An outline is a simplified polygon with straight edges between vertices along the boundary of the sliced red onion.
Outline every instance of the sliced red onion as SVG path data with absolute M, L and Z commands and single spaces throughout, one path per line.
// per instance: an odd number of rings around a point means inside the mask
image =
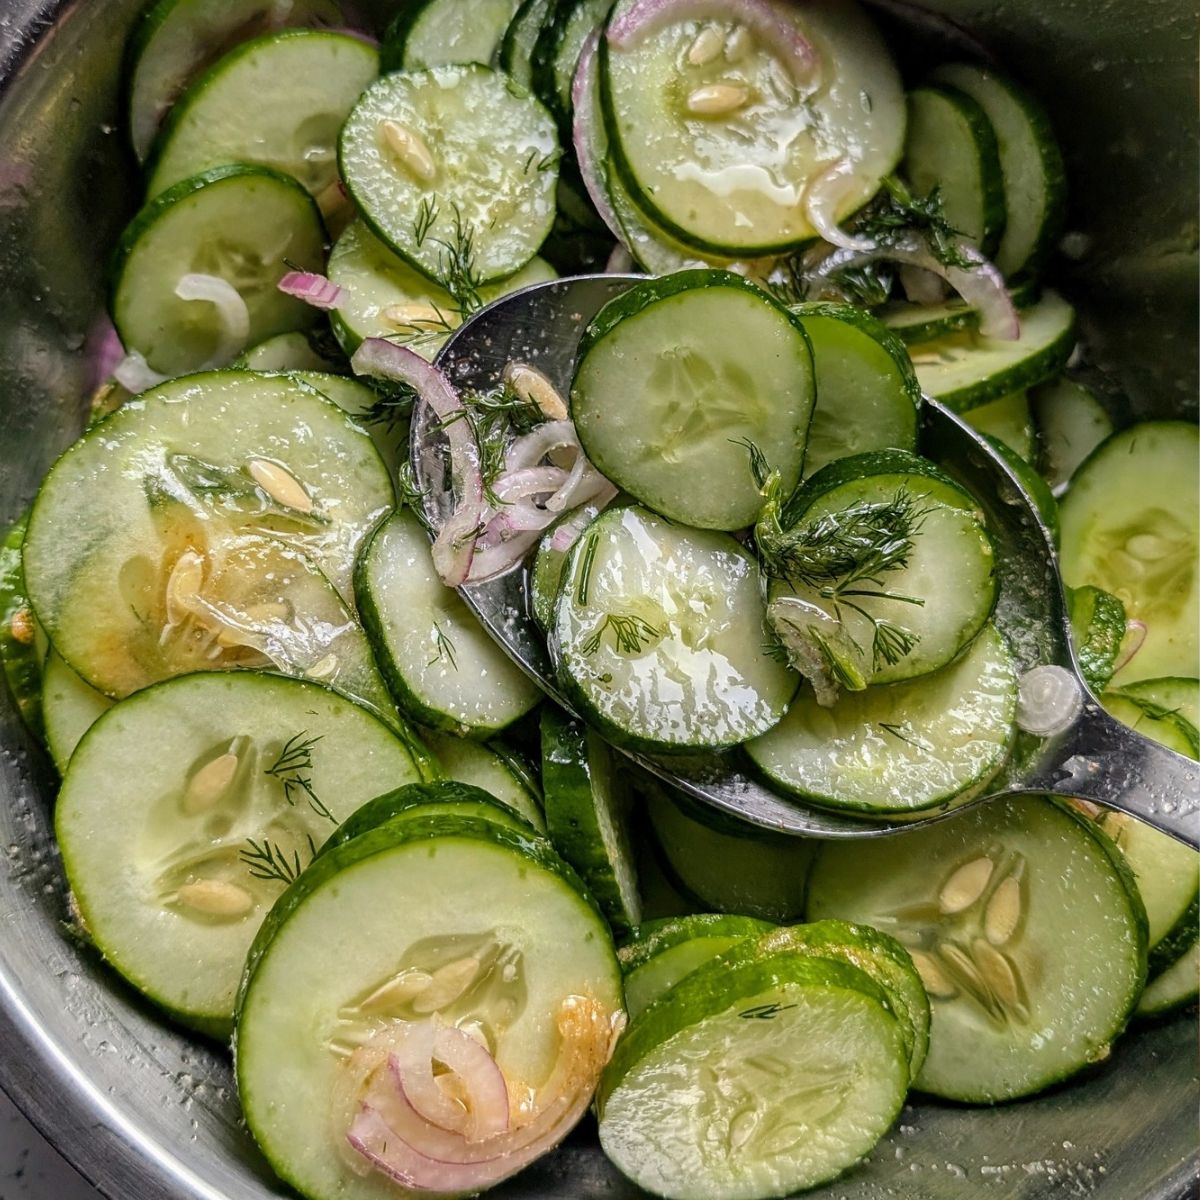
M 608 195 L 604 180 L 607 145 L 597 106 L 599 30 L 595 30 L 588 38 L 581 53 L 572 85 L 573 119 L 572 138 L 582 181 L 595 210 L 618 242 L 624 244 L 625 235 Z
M 1002 340 L 1017 340 L 1020 335 L 1020 322 L 1000 271 L 966 242 L 961 242 L 955 248 L 974 264 L 970 269 L 944 265 L 936 258 L 923 238 L 908 234 L 889 244 L 866 250 L 833 250 L 806 272 L 810 279 L 821 280 L 841 270 L 862 266 L 877 260 L 893 261 L 927 270 L 944 279 L 980 317 L 980 330 L 985 336 Z
M 842 230 L 838 224 L 837 211 L 849 194 L 856 189 L 857 183 L 854 172 L 857 164 L 850 157 L 843 157 L 812 178 L 806 186 L 802 202 L 807 220 L 820 237 L 837 247 L 849 250 L 873 250 L 875 243 L 870 239 L 854 236 Z
M 137 351 L 131 351 L 112 369 L 112 378 L 129 392 L 135 395 L 154 387 L 166 381 L 169 377 L 154 371 L 148 364 L 145 358 Z
M 1113 673 L 1120 671 L 1135 657 L 1142 647 L 1146 639 L 1148 631 L 1146 624 L 1140 620 L 1133 619 L 1127 622 L 1125 635 L 1123 639 L 1116 659 L 1113 666 Z
M 749 28 L 757 38 L 776 52 L 790 69 L 797 82 L 809 82 L 815 77 L 820 64 L 816 49 L 796 24 L 768 0 L 637 0 L 620 17 L 609 24 L 606 37 L 610 45 L 620 49 L 630 48 L 655 32 L 671 24 L 704 20 L 739 23 Z
M 277 284 L 278 291 L 301 300 L 313 307 L 324 310 L 331 310 L 337 307 L 344 294 L 344 289 L 335 284 L 325 276 L 317 273 L 292 271 L 284 275 Z
M 433 1043 L 434 1057 L 460 1078 L 465 1088 L 470 1115 L 467 1137 L 469 1141 L 479 1141 L 507 1131 L 509 1127 L 509 1098 L 504 1076 L 488 1048 L 459 1028 L 451 1025 L 438 1024 Z
M 86 338 L 84 351 L 88 380 L 87 390 L 91 392 L 114 377 L 114 372 L 125 357 L 125 351 L 112 321 L 105 313 L 95 321 Z
M 590 462 L 581 452 L 560 490 L 546 502 L 546 508 L 555 514 L 561 514 L 609 492 L 608 500 L 616 493 L 616 488 Z
M 941 277 L 925 269 L 913 266 L 905 265 L 900 267 L 898 274 L 901 286 L 908 300 L 915 304 L 928 305 L 942 303 L 945 299 L 948 291 L 945 280 Z
M 582 453 L 577 433 L 573 424 L 570 420 L 544 422 L 513 441 L 506 451 L 505 461 L 506 473 L 538 465 L 548 455 L 557 450 L 572 449 Z
M 175 287 L 175 295 L 184 301 L 211 303 L 216 309 L 220 327 L 220 339 L 210 359 L 200 369 L 213 369 L 226 366 L 246 348 L 250 332 L 249 310 L 241 294 L 226 280 L 217 276 L 198 273 L 189 273 L 182 276 Z
M 515 568 L 538 541 L 548 521 L 541 528 L 515 533 L 507 540 L 494 543 L 482 542 L 477 545 L 469 571 L 468 583 L 480 583 L 502 576 Z
M 491 491 L 502 504 L 509 504 L 538 495 L 555 496 L 568 481 L 569 476 L 562 468 L 551 466 L 538 467 L 526 467 L 502 475 L 491 484 Z
M 438 1084 L 433 1073 L 434 1050 L 436 1033 L 434 1019 L 417 1022 L 407 1022 L 397 1026 L 391 1055 L 404 1082 L 406 1094 L 410 1102 L 424 1120 L 444 1130 L 462 1133 L 467 1129 L 470 1115 L 466 1107 L 450 1097 Z

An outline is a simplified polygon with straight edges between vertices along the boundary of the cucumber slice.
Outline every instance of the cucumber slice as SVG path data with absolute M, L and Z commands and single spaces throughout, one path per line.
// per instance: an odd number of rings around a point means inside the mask
M 581 534 L 603 510 L 603 506 L 592 502 L 564 514 L 551 525 L 539 543 L 529 581 L 529 599 L 531 612 L 541 628 L 547 632 L 552 626 L 556 601 L 570 551 Z
M 1060 495 L 1067 487 L 1076 470 L 1097 447 L 1114 432 L 1114 426 L 1106 411 L 1092 392 L 1082 385 L 1064 377 L 1033 389 L 1030 396 L 1040 438 L 1041 455 L 1039 467 L 1055 495 Z
M 607 1156 L 638 1186 L 657 1195 L 682 1200 L 752 1200 L 785 1196 L 831 1179 L 864 1157 L 893 1122 L 905 1098 L 909 1070 L 899 1025 L 889 1010 L 887 995 L 855 966 L 783 952 L 748 958 L 758 945 L 747 942 L 693 972 L 631 1024 L 603 1077 L 598 1102 L 600 1141 Z
M 352 355 L 362 341 L 373 336 L 400 342 L 431 361 L 463 316 L 459 301 L 390 251 L 358 220 L 346 228 L 331 252 L 327 276 L 344 291 L 330 319 L 334 333 L 346 353 Z M 479 289 L 479 303 L 485 304 L 518 289 L 555 278 L 557 273 L 542 258 L 535 258 L 512 277 Z
M 1194 942 L 1190 948 L 1172 965 L 1148 983 L 1137 1005 L 1136 1016 L 1144 1018 L 1155 1018 L 1169 1015 L 1195 1000 L 1200 989 L 1200 942 Z
M 127 99 L 129 136 L 138 161 L 144 160 L 167 113 L 196 75 L 226 50 L 283 22 L 298 27 L 334 27 L 344 23 L 343 11 L 334 0 L 292 0 L 284 16 L 276 0 L 235 0 L 215 5 L 211 0 L 158 0 L 145 10 L 131 34 L 127 54 L 130 70 Z
M 1200 727 L 1200 681 L 1194 678 L 1166 677 L 1158 679 L 1147 679 L 1125 685 L 1118 689 L 1117 694 L 1155 705 L 1186 720 L 1193 729 Z
M 972 408 L 963 416 L 966 423 L 979 432 L 1003 443 L 1027 464 L 1033 463 L 1037 456 L 1037 439 L 1027 394 L 1021 390 L 1014 393 Z
M 1147 636 L 1137 654 L 1114 678 L 1118 685 L 1171 674 L 1200 675 L 1200 589 L 1196 582 L 1200 518 L 1191 501 L 1200 487 L 1200 432 L 1192 423 L 1167 421 L 1136 424 L 1105 441 L 1076 473 L 1061 503 L 1062 547 L 1061 562 L 1064 581 L 1074 588 L 1088 583 L 1114 593 L 1123 602 L 1128 618 L 1145 623 Z
M 240 1097 L 250 1130 L 279 1176 L 306 1196 L 370 1200 L 395 1193 L 394 1183 L 348 1165 L 343 1148 L 346 1127 L 357 1110 L 360 1057 L 346 1056 L 379 1031 L 395 1033 L 430 1020 L 479 1030 L 514 1098 L 544 1086 L 576 1085 L 563 1135 L 587 1101 L 621 1010 L 620 974 L 604 921 L 579 891 L 574 874 L 537 839 L 468 819 L 437 818 L 384 826 L 322 856 L 276 906 L 250 954 L 240 1002 L 235 1063 Z M 440 992 L 413 991 L 420 971 Z M 498 1182 L 507 1159 L 501 1157 L 496 1171 L 475 1186 Z M 560 1069 L 575 1060 L 576 1077 L 565 1081 Z
M 907 552 L 866 581 L 854 572 L 831 575 L 819 563 L 809 578 L 782 579 L 773 586 L 769 614 L 778 637 L 809 667 L 809 677 L 833 676 L 820 688 L 823 701 L 830 698 L 832 684 L 859 690 L 867 683 L 894 683 L 928 674 L 951 662 L 976 637 L 991 615 L 997 592 L 994 549 L 973 499 L 925 459 L 893 449 L 836 461 L 808 479 L 788 503 L 784 518 L 787 536 L 803 545 L 842 535 L 851 537 L 859 521 L 887 529 L 890 541 L 905 540 Z M 790 569 L 785 561 L 778 568 L 781 574 Z M 831 655 L 838 660 L 838 669 L 832 670 Z
M 1007 464 L 1031 499 L 1043 522 L 1051 533 L 1055 546 L 1059 545 L 1060 533 L 1057 501 L 1042 477 L 1026 459 L 1022 457 L 1005 442 L 985 432 L 984 437 Z
M 554 0 L 545 18 L 533 48 L 531 59 L 531 81 L 534 92 L 550 112 L 555 113 L 564 129 L 570 129 L 572 109 L 572 90 L 576 69 L 585 44 L 592 33 L 601 26 L 613 5 L 613 0 Z
M 1101 589 L 1087 586 L 1068 590 L 1068 604 L 1074 645 L 1084 679 L 1093 692 L 1099 694 L 1105 690 L 1111 680 L 1127 629 L 1125 607 L 1117 597 Z
M 804 475 L 811 475 L 831 461 L 867 451 L 888 448 L 915 450 L 920 389 L 905 347 L 895 335 L 864 311 L 845 304 L 809 303 L 791 309 L 799 317 L 812 346 L 817 398 L 806 440 Z
M 638 927 L 634 941 L 617 951 L 624 974 L 624 987 L 627 1012 L 631 1021 L 694 970 L 748 937 L 756 937 L 772 929 L 771 923 L 740 915 L 703 913 L 662 919 Z
M 928 85 L 914 89 L 908 96 L 908 120 L 902 172 L 921 195 L 937 190 L 948 223 L 974 243 L 990 259 L 999 243 L 1006 221 L 1005 190 L 996 135 L 983 108 L 968 93 L 951 86 Z
M 810 344 L 798 319 L 745 279 L 725 271 L 691 270 L 639 284 L 605 306 L 584 332 L 571 393 L 571 412 L 588 458 L 614 483 L 666 517 L 706 529 L 736 530 L 752 523 L 763 503 L 747 450 L 747 443 L 761 449 L 772 469 L 779 469 L 785 494 L 798 482 L 815 394 Z
M 993 69 L 971 64 L 949 64 L 939 67 L 932 76 L 938 82 L 948 84 L 973 98 L 984 112 L 995 135 L 1003 181 L 1007 220 L 995 256 L 995 263 L 1007 279 L 1022 278 L 1035 274 L 1053 250 L 1063 223 L 1065 203 L 1065 168 L 1046 113 L 1026 91 Z
M 416 720 L 429 726 L 464 735 L 485 736 L 504 728 L 533 709 L 543 697 L 536 685 L 510 660 L 475 619 L 455 590 L 444 587 L 433 566 L 428 538 L 416 515 L 402 508 L 379 527 L 362 554 L 356 582 L 359 611 L 379 653 L 381 665 L 398 704 Z
M 179 181 L 230 162 L 265 166 L 291 176 L 316 197 L 337 179 L 336 142 L 338 132 L 364 88 L 379 74 L 377 49 L 358 37 L 329 31 L 291 30 L 253 39 L 235 48 L 195 80 L 176 104 L 163 127 L 148 165 L 147 196 L 155 197 Z
M 782 718 L 799 678 L 764 651 L 764 612 L 758 566 L 750 553 L 728 535 L 674 526 L 645 510 L 632 506 L 602 513 L 577 543 L 566 568 L 555 614 L 559 680 L 582 716 L 612 740 L 642 748 L 674 751 L 731 746 L 765 731 Z
M 751 761 L 770 783 L 819 807 L 873 814 L 905 814 L 936 808 L 976 793 L 1002 767 L 1015 732 L 1017 676 L 1012 656 L 998 631 L 988 624 L 962 656 L 935 672 L 913 680 L 843 693 L 831 708 L 819 705 L 811 688 L 804 688 L 779 726 L 745 746 Z
M 1089 820 L 1055 802 L 1032 796 L 990 803 L 934 825 L 883 840 L 824 843 L 809 880 L 809 918 L 837 917 L 885 929 L 907 947 L 933 1001 L 930 1051 L 915 1086 L 934 1095 L 969 1102 L 995 1103 L 1036 1092 L 1106 1057 L 1138 997 L 1145 979 L 1146 917 L 1131 876 L 1116 848 Z M 1070 935 L 1064 937 L 1062 920 L 1071 913 Z
M 956 333 L 923 344 L 912 353 L 912 361 L 923 391 L 960 414 L 990 401 L 1031 387 L 1057 375 L 1065 365 L 1075 345 L 1075 311 L 1059 294 L 1047 290 L 1036 304 L 1021 312 L 1021 334 L 1015 342 L 991 339 L 974 332 Z
M 648 783 L 643 785 L 647 814 L 665 860 L 678 886 L 706 908 L 776 922 L 796 919 L 803 911 L 807 875 L 816 845 L 804 839 L 773 837 L 754 827 L 723 825 L 720 829 L 698 818 L 696 807 L 679 796 Z
M 22 562 L 22 549 L 28 518 L 24 516 L 8 530 L 0 544 L 0 666 L 10 694 L 23 721 L 35 736 L 41 736 L 43 729 L 43 699 L 42 656 L 37 647 L 37 624 L 28 598 Z
M 303 270 L 321 270 L 324 259 L 324 232 L 316 205 L 296 182 L 276 172 L 241 166 L 227 166 L 208 170 L 167 189 L 138 214 L 124 232 L 116 250 L 111 304 L 113 319 L 124 345 L 141 353 L 152 369 L 170 376 L 227 365 L 249 346 L 275 334 L 311 326 L 318 311 L 279 291 L 276 285 L 292 264 Z M 194 273 L 212 276 L 230 285 L 246 306 L 245 324 L 211 301 L 181 299 L 175 292 L 184 276 Z
M 902 301 L 891 301 L 876 312 L 876 316 L 907 345 L 914 346 L 951 334 L 978 329 L 979 313 L 960 300 L 949 300 L 943 303 L 926 305 Z
M 251 347 L 234 365 L 243 369 L 270 373 L 279 372 L 312 372 L 320 374 L 344 375 L 348 373 L 348 366 L 343 359 L 336 360 L 326 357 L 314 344 L 313 340 L 304 333 L 296 331 L 274 335 Z
M 619 781 L 620 770 L 608 745 L 595 733 L 552 706 L 545 707 L 541 716 L 542 772 L 547 828 L 554 847 L 580 874 L 616 932 L 627 933 L 641 921 L 641 905 L 629 831 L 631 796 Z
M 533 79 L 532 55 L 540 32 L 546 20 L 554 0 L 522 0 L 502 38 L 499 53 L 499 66 L 518 84 L 528 90 L 532 89 Z
M 380 720 L 336 693 L 312 683 L 247 672 L 193 675 L 151 687 L 106 712 L 83 738 L 71 760 L 56 807 L 56 831 L 67 875 L 88 932 L 111 964 L 146 995 L 187 1025 L 221 1036 L 228 1034 L 245 956 L 271 905 L 335 824 L 381 790 L 420 778 L 406 745 Z
M 42 691 L 42 707 L 47 745 L 59 774 L 65 775 L 74 750 L 86 732 L 114 703 L 110 698 L 93 688 L 71 669 L 53 648 L 46 658 Z
M 271 664 L 287 673 L 313 672 L 373 704 L 387 703 L 362 633 L 329 581 L 349 592 L 349 575 L 360 543 L 393 501 L 391 482 L 369 438 L 341 411 L 298 380 L 229 370 L 168 383 L 129 403 L 92 429 L 57 461 L 38 493 L 23 551 L 31 602 L 59 652 L 87 682 L 116 697 L 173 674 L 222 666 Z
M 541 790 L 527 764 L 513 751 L 497 742 L 484 746 L 472 741 L 424 730 L 422 736 L 447 778 L 483 789 L 525 819 L 539 833 L 546 834 L 546 822 L 543 812 Z
M 342 176 L 363 220 L 384 243 L 427 277 L 464 292 L 515 273 L 533 258 L 554 223 L 559 148 L 553 120 L 542 106 L 504 75 L 478 65 L 453 65 L 386 76 L 367 89 L 346 122 L 338 145 Z
M 731 14 L 661 21 L 632 44 L 621 47 L 604 38 L 600 44 L 602 102 L 614 164 L 631 196 L 659 227 L 699 252 L 725 258 L 759 257 L 784 252 L 817 235 L 804 202 L 809 189 L 834 169 L 838 189 L 832 219 L 844 220 L 873 195 L 901 155 L 906 110 L 900 79 L 881 39 L 859 7 L 847 1 L 832 7 L 812 3 L 780 10 L 780 17 L 794 20 L 816 49 L 816 67 L 801 79 Z M 609 19 L 610 31 L 625 19 L 638 0 L 619 0 Z M 708 62 L 696 44 L 701 37 L 724 46 Z
M 403 70 L 411 71 L 451 64 L 492 63 L 498 52 L 501 40 L 518 7 L 518 0 L 411 0 L 399 10 L 386 31 L 381 49 L 381 70 L 385 73 Z

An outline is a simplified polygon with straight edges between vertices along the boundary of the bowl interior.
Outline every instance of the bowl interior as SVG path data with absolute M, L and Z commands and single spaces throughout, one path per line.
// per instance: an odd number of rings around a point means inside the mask
M 1108 392 L 1140 414 L 1194 414 L 1196 403 L 1195 17 L 1175 0 L 1029 0 L 931 0 L 926 4 L 968 29 L 1047 101 L 1067 152 L 1072 193 L 1064 287 L 1081 306 L 1090 347 L 1089 367 Z M 66 898 L 52 836 L 53 770 L 21 726 L 7 694 L 0 694 L 0 1082 L 72 1161 L 108 1195 L 126 1200 L 240 1200 L 285 1194 L 241 1129 L 227 1056 L 220 1048 L 186 1038 L 164 1023 L 68 932 Z M 123 41 L 141 0 L 5 0 L 0 22 L 0 304 L 0 526 L 25 509 L 47 467 L 81 428 L 95 318 L 103 306 L 107 255 L 136 201 L 137 174 L 123 146 L 118 117 Z M 1088 1078 L 1033 1100 L 984 1112 L 915 1101 L 864 1167 L 816 1194 L 860 1200 L 888 1195 L 958 1197 L 987 1189 L 1004 1196 L 1164 1200 L 1185 1194 L 1192 1176 L 1198 1089 L 1190 1015 L 1131 1032 Z M 595 1200 L 638 1194 L 607 1165 L 588 1127 L 497 1195 Z M 880 17 L 891 25 L 896 8 L 887 2 Z M 919 54 L 905 65 L 919 73 Z

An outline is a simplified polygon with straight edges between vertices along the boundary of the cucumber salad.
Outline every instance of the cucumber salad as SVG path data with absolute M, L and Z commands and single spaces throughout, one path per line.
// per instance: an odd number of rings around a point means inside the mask
M 196 1035 L 231 1042 L 244 1124 L 280 1179 L 309 1200 L 472 1195 L 500 1183 L 555 1147 L 591 1110 L 605 1156 L 639 1188 L 671 1200 L 765 1200 L 820 1186 L 855 1168 L 892 1129 L 910 1092 L 983 1106 L 1029 1096 L 1102 1062 L 1132 1017 L 1156 1018 L 1196 999 L 1200 961 L 1197 854 L 1129 816 L 1036 794 L 1009 798 L 882 839 L 819 842 L 769 833 L 652 778 L 623 753 L 734 757 L 781 798 L 854 818 L 941 813 L 982 793 L 1021 746 L 1016 656 L 993 618 L 1003 567 L 984 506 L 951 464 L 922 456 L 921 407 L 935 399 L 985 436 L 1023 482 L 1058 539 L 1077 650 L 1091 689 L 1115 717 L 1175 750 L 1199 758 L 1197 426 L 1173 419 L 1134 422 L 1077 339 L 1075 309 L 1052 282 L 1065 208 L 1064 163 L 1040 104 L 997 67 L 922 45 L 921 70 L 900 69 L 915 34 L 846 0 L 406 0 L 377 41 L 335 0 L 154 0 L 128 43 L 124 127 L 143 172 L 142 204 L 113 251 L 107 333 L 88 427 L 60 457 L 0 549 L 0 658 L 12 697 L 63 778 L 54 818 L 75 926 L 117 974 Z M 493 300 L 559 277 L 608 271 L 629 285 L 586 324 L 566 389 L 533 361 L 501 362 L 492 392 L 459 390 L 436 359 L 447 338 Z M 547 699 L 482 628 L 456 589 L 517 573 L 571 712 Z M 443 477 L 453 510 L 427 530 L 418 478 Z M 439 443 L 410 464 L 410 414 L 432 412 Z

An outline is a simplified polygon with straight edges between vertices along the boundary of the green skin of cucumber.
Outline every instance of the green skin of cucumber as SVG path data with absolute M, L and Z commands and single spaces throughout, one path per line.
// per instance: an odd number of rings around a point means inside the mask
M 40 660 L 35 643 L 16 636 L 12 620 L 20 614 L 19 620 L 32 620 L 32 610 L 25 592 L 21 553 L 27 519 L 23 518 L 9 530 L 0 546 L 0 662 L 11 695 L 23 720 L 31 732 L 39 738 L 43 736 L 41 709 L 42 672 Z
M 618 949 L 618 958 L 626 974 L 645 964 L 660 953 L 697 937 L 736 936 L 757 936 L 771 931 L 775 926 L 771 922 L 741 915 L 720 913 L 698 913 L 677 917 L 667 917 L 644 923 L 632 931 L 630 941 Z

